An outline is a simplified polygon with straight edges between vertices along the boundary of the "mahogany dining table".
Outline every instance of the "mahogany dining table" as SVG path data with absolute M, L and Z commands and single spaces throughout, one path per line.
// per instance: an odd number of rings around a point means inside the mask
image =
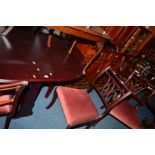
M 47 48 L 47 41 L 48 35 L 40 30 L 40 27 L 14 27 L 12 31 L 6 36 L 0 36 L 0 83 L 21 80 L 28 81 L 29 85 L 26 92 L 24 93 L 21 106 L 21 110 L 17 116 L 18 117 L 26 116 L 32 114 L 32 108 L 34 105 L 35 100 L 43 85 L 51 85 L 49 90 L 46 94 L 47 98 L 53 87 L 54 84 L 67 83 L 73 82 L 78 80 L 82 78 L 83 76 L 82 72 L 85 65 L 84 59 L 82 55 L 79 50 L 74 48 L 72 53 L 68 55 L 67 51 L 72 43 L 70 41 L 58 36 L 53 36 L 52 46 Z

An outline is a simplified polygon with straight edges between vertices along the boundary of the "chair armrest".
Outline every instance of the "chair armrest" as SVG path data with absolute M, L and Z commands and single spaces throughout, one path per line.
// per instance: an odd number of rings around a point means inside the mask
M 0 102 L 0 107 L 7 105 L 11 105 L 14 101 L 14 99 L 9 99 L 11 100 L 5 101 Z
M 21 81 L 13 83 L 12 83 L 0 85 L 0 91 L 4 91 L 7 90 L 5 91 L 10 90 L 14 90 L 14 89 L 19 87 L 21 85 L 25 86 L 29 84 L 28 83 L 27 81 Z

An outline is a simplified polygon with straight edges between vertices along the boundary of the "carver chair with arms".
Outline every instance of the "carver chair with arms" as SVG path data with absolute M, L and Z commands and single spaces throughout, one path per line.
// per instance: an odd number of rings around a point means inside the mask
M 5 115 L 7 116 L 6 119 L 4 127 L 5 129 L 8 128 L 12 118 L 13 118 L 18 111 L 19 109 L 19 102 L 18 102 L 21 95 L 28 83 L 29 82 L 23 81 L 19 81 L 21 82 L 13 82 L 5 84 L 4 83 L 0 83 L 0 116 L 5 116 Z

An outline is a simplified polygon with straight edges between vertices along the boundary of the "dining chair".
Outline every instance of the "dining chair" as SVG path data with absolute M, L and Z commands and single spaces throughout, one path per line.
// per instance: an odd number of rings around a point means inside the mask
M 112 69 L 110 66 L 106 68 L 106 77 L 107 75 L 106 81 L 107 81 L 105 85 L 100 88 L 96 85 L 99 83 L 101 83 L 103 78 L 106 78 L 102 76 L 102 72 L 99 74 L 91 85 L 96 91 L 98 95 L 99 95 L 106 110 L 105 112 L 109 114 L 130 128 L 142 128 L 141 121 L 138 116 L 137 110 L 137 106 L 135 105 L 136 106 L 131 105 L 127 99 L 128 96 L 132 97 L 133 95 L 133 91 L 123 82 L 121 80 L 117 75 Z M 123 100 L 121 97 L 121 96 L 124 98 Z M 121 102 L 120 100 L 121 98 Z
M 19 102 L 18 102 L 22 93 L 28 84 L 28 82 L 26 81 L 22 81 L 18 82 L 4 83 L 0 83 L 0 116 L 7 116 L 6 119 L 4 127 L 5 129 L 9 128 L 9 123 L 10 125 L 11 120 L 17 113 L 20 107 Z
M 125 85 L 123 85 L 116 75 L 112 70 L 111 67 L 108 67 L 102 71 L 90 85 L 96 91 L 98 95 L 101 99 L 105 107 L 105 109 L 100 115 L 94 104 L 87 91 L 85 90 L 72 88 L 61 86 L 56 87 L 51 103 L 45 108 L 49 109 L 52 106 L 57 98 L 58 97 L 67 122 L 67 128 L 75 128 L 81 126 L 86 125 L 86 128 L 90 128 L 95 127 L 98 122 L 102 120 L 105 116 L 110 115 L 114 117 L 126 125 L 131 128 L 141 128 L 141 122 L 138 117 L 137 113 L 136 108 L 129 104 L 127 100 L 126 99 L 133 93 L 127 89 Z

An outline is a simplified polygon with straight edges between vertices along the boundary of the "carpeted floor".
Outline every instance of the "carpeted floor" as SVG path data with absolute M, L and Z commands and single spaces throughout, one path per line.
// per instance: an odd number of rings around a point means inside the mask
M 51 100 L 53 95 L 53 91 L 50 95 L 49 98 L 44 98 L 45 94 L 47 90 L 47 87 L 43 87 L 35 102 L 35 105 L 33 109 L 33 115 L 27 117 L 23 117 L 18 119 L 12 119 L 10 126 L 11 129 L 62 129 L 66 128 L 66 124 L 63 112 L 60 105 L 59 101 L 57 100 L 52 108 L 48 110 L 45 108 Z M 127 129 L 127 127 L 114 118 L 110 116 L 106 116 L 102 121 L 97 124 L 96 128 L 99 129 Z M 139 116 L 141 120 L 142 120 L 144 116 L 146 116 L 150 119 L 152 120 L 153 118 L 153 116 L 145 106 L 144 106 L 140 108 L 139 107 L 138 114 Z M 96 106 L 100 113 L 101 112 L 104 110 L 100 110 L 100 105 L 101 107 L 102 103 L 99 98 L 95 92 L 96 91 L 92 91 L 90 94 L 90 95 Z M 0 117 L 0 128 L 3 128 L 4 120 L 5 122 L 5 117 Z M 136 103 L 135 100 L 130 100 L 131 105 Z M 141 97 L 144 94 L 140 94 Z

